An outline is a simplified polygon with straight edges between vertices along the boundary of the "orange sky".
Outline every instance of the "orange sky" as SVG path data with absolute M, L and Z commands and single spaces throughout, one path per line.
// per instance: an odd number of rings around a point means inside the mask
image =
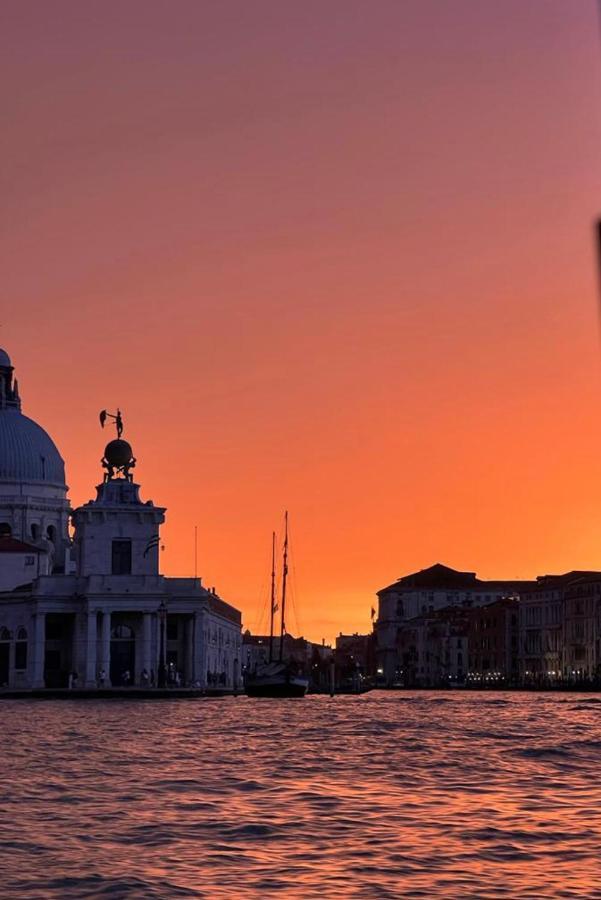
M 369 0 L 106 2 L 4 0 L 0 38 L 0 90 L 4 115 L 0 249 L 3 299 L 0 338 L 16 364 L 26 411 L 50 430 L 66 460 L 73 504 L 92 497 L 104 444 L 96 416 L 100 408 L 121 405 L 145 497 L 169 507 L 163 559 L 167 574 L 192 573 L 194 523 L 199 527 L 199 569 L 205 582 L 243 610 L 245 626 L 259 627 L 268 576 L 271 531 L 290 509 L 294 556 L 295 608 L 288 629 L 314 639 L 367 628 L 375 591 L 400 575 L 439 561 L 489 577 L 528 576 L 575 567 L 601 568 L 601 357 L 591 222 L 601 210 L 601 53 L 594 2 L 555 0 Z

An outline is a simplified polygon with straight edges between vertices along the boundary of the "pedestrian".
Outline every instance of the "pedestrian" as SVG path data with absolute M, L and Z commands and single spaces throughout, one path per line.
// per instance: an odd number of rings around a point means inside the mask
M 101 688 L 105 687 L 106 673 L 104 669 L 105 668 L 101 668 L 99 673 L 98 680 L 98 686 Z

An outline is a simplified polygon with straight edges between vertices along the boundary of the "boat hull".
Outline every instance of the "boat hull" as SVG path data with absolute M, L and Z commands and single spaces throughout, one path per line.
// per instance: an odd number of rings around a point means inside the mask
M 249 697 L 299 698 L 304 697 L 308 689 L 308 680 L 300 677 L 280 678 L 260 678 L 249 679 L 246 684 L 246 692 Z

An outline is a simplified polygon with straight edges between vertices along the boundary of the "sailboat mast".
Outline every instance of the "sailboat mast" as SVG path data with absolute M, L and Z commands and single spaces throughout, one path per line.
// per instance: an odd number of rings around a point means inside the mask
M 272 560 L 271 583 L 271 596 L 270 619 L 269 659 L 270 664 L 273 660 L 274 627 L 275 603 L 275 557 L 276 535 L 274 531 L 272 534 Z
M 282 595 L 281 598 L 281 622 L 280 637 L 279 660 L 281 663 L 283 660 L 283 651 L 285 627 L 285 611 L 286 591 L 288 568 L 287 559 L 288 561 L 288 513 L 286 510 L 285 517 L 285 535 L 283 553 Z

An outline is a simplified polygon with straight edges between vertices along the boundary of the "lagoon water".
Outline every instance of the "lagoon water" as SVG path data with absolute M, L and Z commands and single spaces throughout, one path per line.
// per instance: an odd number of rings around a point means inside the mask
M 309 697 L 301 701 L 250 700 L 244 697 L 215 700 L 1 701 L 0 750 L 3 770 L 0 818 L 0 896 L 6 898 L 269 898 L 512 898 L 601 897 L 601 696 L 584 694 L 374 692 L 358 697 Z

